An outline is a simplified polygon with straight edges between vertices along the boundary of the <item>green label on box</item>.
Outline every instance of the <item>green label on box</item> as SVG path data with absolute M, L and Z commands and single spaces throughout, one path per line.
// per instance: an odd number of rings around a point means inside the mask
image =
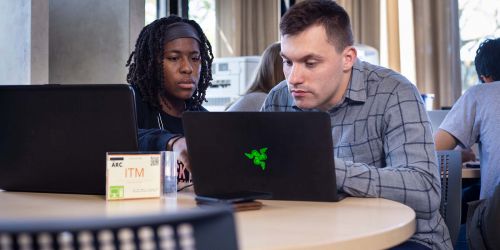
M 116 199 L 123 198 L 124 196 L 124 187 L 122 186 L 110 186 L 110 191 L 109 189 L 110 195 L 108 196 L 112 199 Z

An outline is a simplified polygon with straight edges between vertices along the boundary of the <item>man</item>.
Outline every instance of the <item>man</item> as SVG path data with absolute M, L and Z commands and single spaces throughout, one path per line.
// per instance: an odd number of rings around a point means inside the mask
M 415 87 L 401 75 L 391 70 L 369 64 L 357 59 L 348 14 L 333 1 L 323 0 L 302 1 L 294 6 L 283 16 L 280 24 L 281 38 L 281 51 L 286 79 L 274 88 L 269 94 L 262 108 L 263 111 L 319 111 L 328 112 L 331 117 L 338 189 L 353 196 L 362 197 L 380 197 L 397 201 L 412 207 L 416 213 L 417 219 L 416 232 L 409 241 L 399 246 L 402 249 L 452 249 L 447 227 L 439 213 L 440 195 L 440 180 L 430 125 L 420 95 Z
M 500 205 L 500 169 L 498 165 L 500 161 L 500 155 L 497 151 L 500 147 L 500 129 L 500 112 L 498 99 L 500 95 L 500 38 L 495 39 L 488 39 L 481 44 L 476 52 L 475 65 L 478 77 L 483 84 L 477 85 L 470 88 L 459 98 L 445 118 L 435 136 L 436 150 L 442 150 L 453 149 L 458 145 L 464 148 L 470 148 L 474 143 L 479 142 L 481 168 L 480 201 L 469 205 L 467 223 L 467 232 L 470 249 L 498 249 L 500 245 L 500 240 L 497 236 L 500 229 L 500 213 L 497 209 Z M 498 189 L 495 195 L 495 188 Z
M 458 145 L 464 148 L 470 148 L 474 143 L 479 142 L 480 146 L 481 174 L 481 188 L 480 199 L 487 198 L 492 196 L 495 186 L 500 183 L 500 169 L 496 166 L 500 161 L 500 154 L 496 153 L 500 145 L 500 130 L 498 129 L 500 125 L 500 110 L 497 105 L 500 94 L 500 50 L 500 38 L 492 40 L 487 40 L 480 45 L 476 53 L 475 64 L 478 77 L 483 83 L 488 83 L 474 86 L 469 89 L 459 98 L 442 123 L 435 136 L 436 150 L 442 150 L 453 149 Z

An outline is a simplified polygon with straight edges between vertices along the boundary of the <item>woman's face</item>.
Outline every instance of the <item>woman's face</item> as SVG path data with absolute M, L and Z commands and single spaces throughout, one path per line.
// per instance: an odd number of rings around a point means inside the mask
M 168 42 L 165 44 L 163 54 L 163 70 L 165 94 L 170 98 L 177 99 L 171 101 L 189 100 L 196 90 L 197 89 L 200 76 L 201 66 L 201 55 L 198 41 L 192 38 L 179 38 Z

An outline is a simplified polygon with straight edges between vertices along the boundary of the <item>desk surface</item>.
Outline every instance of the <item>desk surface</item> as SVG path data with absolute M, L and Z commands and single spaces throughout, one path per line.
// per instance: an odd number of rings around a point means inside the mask
M 481 176 L 479 164 L 480 164 L 479 161 L 475 161 L 477 162 L 468 162 L 462 163 L 462 179 L 475 178 L 480 178 Z M 468 164 L 475 165 L 477 166 L 473 168 L 466 167 Z
M 462 170 L 462 177 L 463 179 L 476 178 L 480 178 L 480 169 L 478 168 L 469 168 L 463 167 Z
M 400 243 L 411 237 L 415 230 L 415 213 L 411 208 L 399 203 L 383 199 L 355 198 L 349 197 L 337 203 L 315 202 L 269 201 L 263 201 L 264 205 L 260 210 L 235 212 L 240 249 L 333 249 L 380 249 L 389 247 Z M 10 192 L 0 191 L 0 220 L 5 219 L 72 218 L 79 217 L 135 215 L 150 213 L 163 213 L 196 206 L 192 193 L 179 193 L 176 198 L 169 197 L 160 199 L 150 199 L 106 202 L 103 196 Z

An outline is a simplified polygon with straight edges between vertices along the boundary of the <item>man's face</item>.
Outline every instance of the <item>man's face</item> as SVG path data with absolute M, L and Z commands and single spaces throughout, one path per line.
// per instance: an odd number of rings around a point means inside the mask
M 320 25 L 315 25 L 308 28 L 302 32 L 292 36 L 286 35 L 282 37 L 281 46 L 281 53 L 284 63 L 283 68 L 286 79 L 288 83 L 288 88 L 292 95 L 298 108 L 307 109 L 317 108 L 324 111 L 328 110 L 337 104 L 343 96 L 349 82 L 353 64 L 356 58 L 356 52 L 354 48 L 349 46 L 340 53 L 336 50 L 333 44 L 328 41 L 327 35 L 325 29 Z
M 179 38 L 165 43 L 163 57 L 162 56 L 163 64 L 164 86 L 169 97 L 183 101 L 189 99 L 197 89 L 201 68 L 201 56 L 198 42 L 192 38 Z

